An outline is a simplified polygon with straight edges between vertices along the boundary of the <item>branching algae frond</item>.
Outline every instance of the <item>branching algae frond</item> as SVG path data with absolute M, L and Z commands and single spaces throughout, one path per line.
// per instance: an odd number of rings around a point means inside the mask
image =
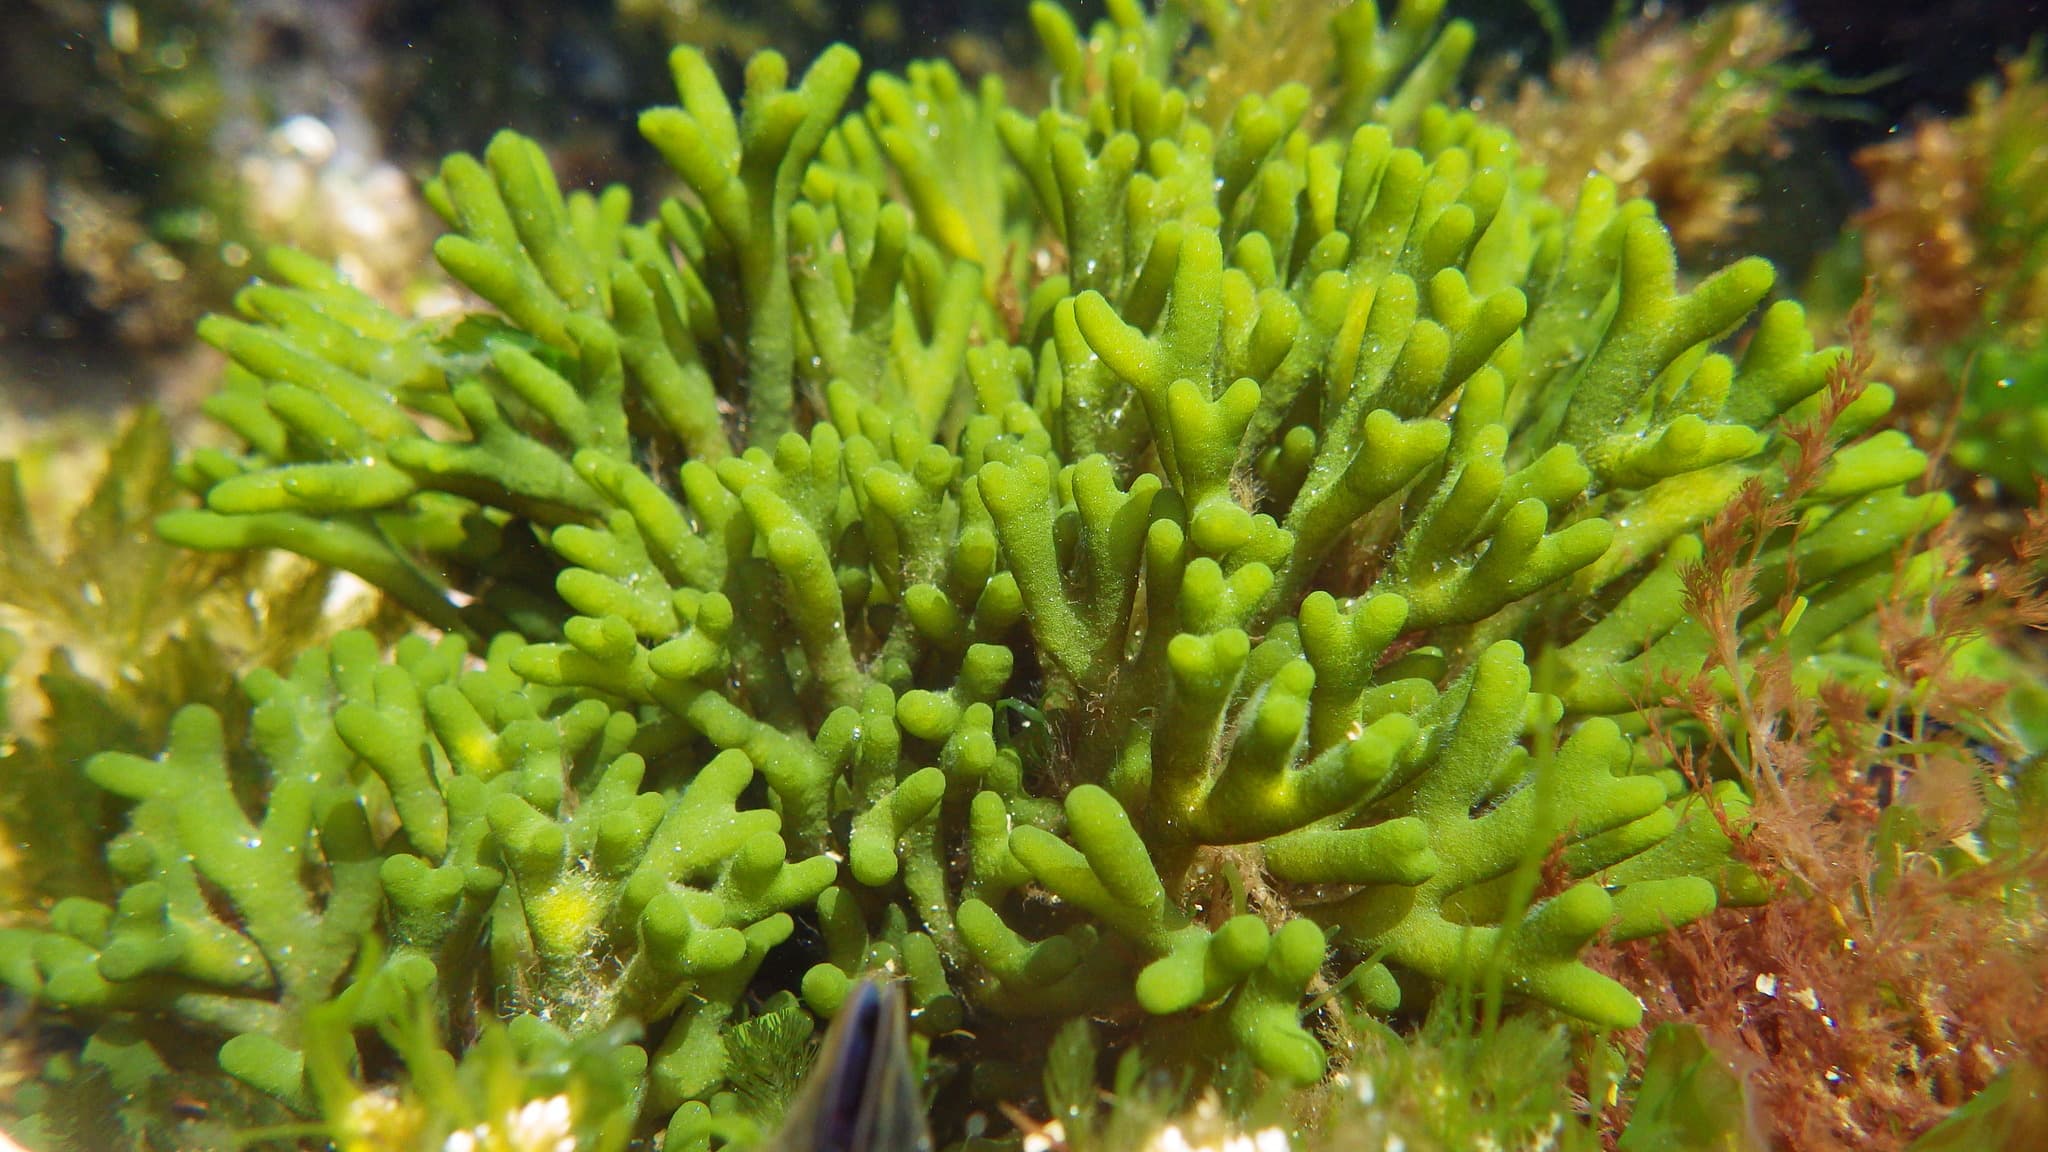
M 674 1113 L 673 1145 L 699 1140 L 734 1067 L 729 1038 L 757 1012 L 833 1013 L 865 972 L 900 975 L 937 1073 L 969 1064 L 982 1090 L 1007 1091 L 1062 1021 L 1086 1013 L 1132 1031 L 1155 1060 L 1252 1067 L 1284 1084 L 1323 1077 L 1344 1012 L 1487 983 L 1601 1028 L 1637 1024 L 1637 998 L 1577 959 L 1591 940 L 1637 938 L 1760 894 L 1696 793 L 1636 751 L 1640 701 L 1705 665 L 1710 641 L 1682 591 L 1700 525 L 1745 485 L 1783 486 L 1791 422 L 1814 413 L 1839 350 L 1815 350 L 1797 304 L 1771 304 L 1772 268 L 1744 260 L 1686 288 L 1654 210 L 1590 179 L 1570 208 L 1547 201 L 1504 131 L 1438 105 L 1324 136 L 1298 84 L 1244 97 L 1211 129 L 1169 80 L 1158 27 L 1116 3 L 1086 40 L 1057 7 L 1034 10 L 1058 76 L 1054 107 L 1029 117 L 938 64 L 868 80 L 868 101 L 848 114 L 860 63 L 835 47 L 795 78 L 779 56 L 756 56 L 733 103 L 694 49 L 673 56 L 680 101 L 640 120 L 684 187 L 639 221 L 624 189 L 562 195 L 537 145 L 511 134 L 446 162 L 428 194 L 449 224 L 438 259 L 493 309 L 452 323 L 412 323 L 289 253 L 202 333 L 234 362 L 210 409 L 247 447 L 191 456 L 182 475 L 206 506 L 165 516 L 162 534 L 196 549 L 284 548 L 360 575 L 446 633 L 385 654 L 356 634 L 248 684 L 260 795 L 237 793 L 215 713 L 186 710 L 160 758 L 104 754 L 85 773 L 131 807 L 107 858 L 122 888 L 112 904 L 73 899 L 0 942 L 0 977 L 87 1022 L 147 1014 L 210 1046 L 230 1074 L 310 1108 L 305 1022 L 316 1006 L 365 1037 L 425 1002 L 457 1040 L 494 1015 L 541 1049 L 635 1020 L 646 1043 L 614 1050 L 649 1129 Z M 1899 545 L 1947 512 L 1944 496 L 1906 493 L 1925 460 L 1894 432 L 1843 444 L 1772 549 L 1797 554 L 1798 589 L 1766 588 L 1742 627 L 1784 630 L 1778 600 L 1805 597 L 1792 637 L 1816 663 L 1892 582 Z M 1834 427 L 1846 439 L 1882 417 L 1889 393 L 1872 387 Z M 1430 38 L 1347 37 L 1347 53 Z

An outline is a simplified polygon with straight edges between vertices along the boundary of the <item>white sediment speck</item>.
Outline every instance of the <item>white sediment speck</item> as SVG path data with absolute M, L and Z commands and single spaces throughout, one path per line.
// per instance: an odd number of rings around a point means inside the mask
M 577 1142 L 574 1135 L 570 1102 L 564 1094 L 547 1098 L 531 1100 L 496 1125 L 484 1124 L 453 1132 L 443 1143 L 442 1152 L 477 1152 L 485 1148 L 501 1148 L 509 1152 L 576 1152 Z
M 338 140 L 333 129 L 317 117 L 302 114 L 291 117 L 277 128 L 274 139 L 280 151 L 296 154 L 315 164 L 323 164 L 334 157 L 338 148 Z

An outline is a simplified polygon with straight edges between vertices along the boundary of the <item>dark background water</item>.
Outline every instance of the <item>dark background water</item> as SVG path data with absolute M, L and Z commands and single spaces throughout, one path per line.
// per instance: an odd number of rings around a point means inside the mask
M 1891 79 L 1859 97 L 1871 107 L 1867 119 L 1833 121 L 1830 134 L 1840 155 L 1881 136 L 1917 112 L 1952 114 L 1966 106 L 1969 87 L 1996 69 L 2001 59 L 2024 50 L 2031 40 L 2048 34 L 2048 0 L 1784 0 L 1782 5 L 1812 37 L 1807 54 L 1823 61 L 1832 72 L 1845 77 L 1888 75 Z M 1578 43 L 1596 36 L 1615 11 L 1611 0 L 1563 0 L 1561 6 Z M 1530 19 L 1508 16 L 1498 24 L 1498 35 L 1528 41 Z M 1666 7 L 1693 15 L 1715 6 L 1698 0 Z M 1524 8 L 1511 0 L 1509 4 L 1478 5 L 1482 9 Z

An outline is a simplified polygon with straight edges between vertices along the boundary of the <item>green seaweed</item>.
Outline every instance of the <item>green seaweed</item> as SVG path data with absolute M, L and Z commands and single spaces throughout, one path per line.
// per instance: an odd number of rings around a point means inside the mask
M 562 192 L 537 144 L 510 133 L 444 163 L 427 196 L 450 225 L 435 254 L 489 308 L 458 320 L 410 321 L 289 251 L 200 333 L 232 362 L 207 410 L 243 444 L 191 454 L 177 474 L 203 503 L 157 520 L 164 539 L 205 552 L 277 547 L 360 576 L 437 631 L 384 649 L 358 632 L 250 678 L 247 748 L 230 747 L 214 707 L 179 711 L 160 757 L 106 751 L 83 768 L 126 821 L 105 852 L 115 891 L 60 901 L 43 922 L 0 929 L 0 981 L 91 1028 L 143 1017 L 217 1053 L 226 1073 L 309 1115 L 423 1011 L 437 1040 L 404 1048 L 415 1076 L 494 1020 L 527 1055 L 640 1028 L 605 1052 L 640 1126 L 685 1147 L 770 1123 L 762 1022 L 795 1011 L 827 1019 L 865 973 L 902 978 L 932 1079 L 973 1099 L 1031 1084 L 1039 1038 L 1084 1015 L 1145 1034 L 1148 1055 L 1200 1077 L 1258 1074 L 1283 1087 L 1323 1078 L 1334 1033 L 1318 1002 L 1333 982 L 1346 1013 L 1411 1011 L 1443 987 L 1492 989 L 1603 1030 L 1635 1027 L 1642 1003 L 1579 957 L 1592 941 L 1641 938 L 1763 893 L 1683 778 L 1635 743 L 1661 686 L 1706 666 L 1713 641 L 1683 591 L 1703 524 L 1748 484 L 1779 493 L 1843 353 L 1814 347 L 1798 304 L 1770 304 L 1771 266 L 1748 259 L 1687 285 L 1654 210 L 1591 178 L 1571 208 L 1546 201 L 1508 134 L 1408 86 L 1331 132 L 1298 84 L 1244 98 L 1212 129 L 1169 75 L 1171 28 L 1123 3 L 1085 39 L 1060 8 L 1033 8 L 1057 78 L 1053 106 L 1029 117 L 935 63 L 871 82 L 865 110 L 846 113 L 859 59 L 835 47 L 798 77 L 772 52 L 752 59 L 736 103 L 693 48 L 673 55 L 679 102 L 640 119 L 684 189 L 638 219 L 624 189 Z M 1902 545 L 1948 512 L 1946 496 L 1909 493 L 1926 460 L 1898 435 L 1859 438 L 1890 402 L 1873 386 L 1833 425 L 1834 457 L 1768 546 L 1801 584 L 1765 590 L 1739 627 L 1778 631 L 1780 598 L 1805 597 L 1795 647 L 1816 667 L 1879 600 Z M 1346 78 L 1397 67 L 1347 55 Z

